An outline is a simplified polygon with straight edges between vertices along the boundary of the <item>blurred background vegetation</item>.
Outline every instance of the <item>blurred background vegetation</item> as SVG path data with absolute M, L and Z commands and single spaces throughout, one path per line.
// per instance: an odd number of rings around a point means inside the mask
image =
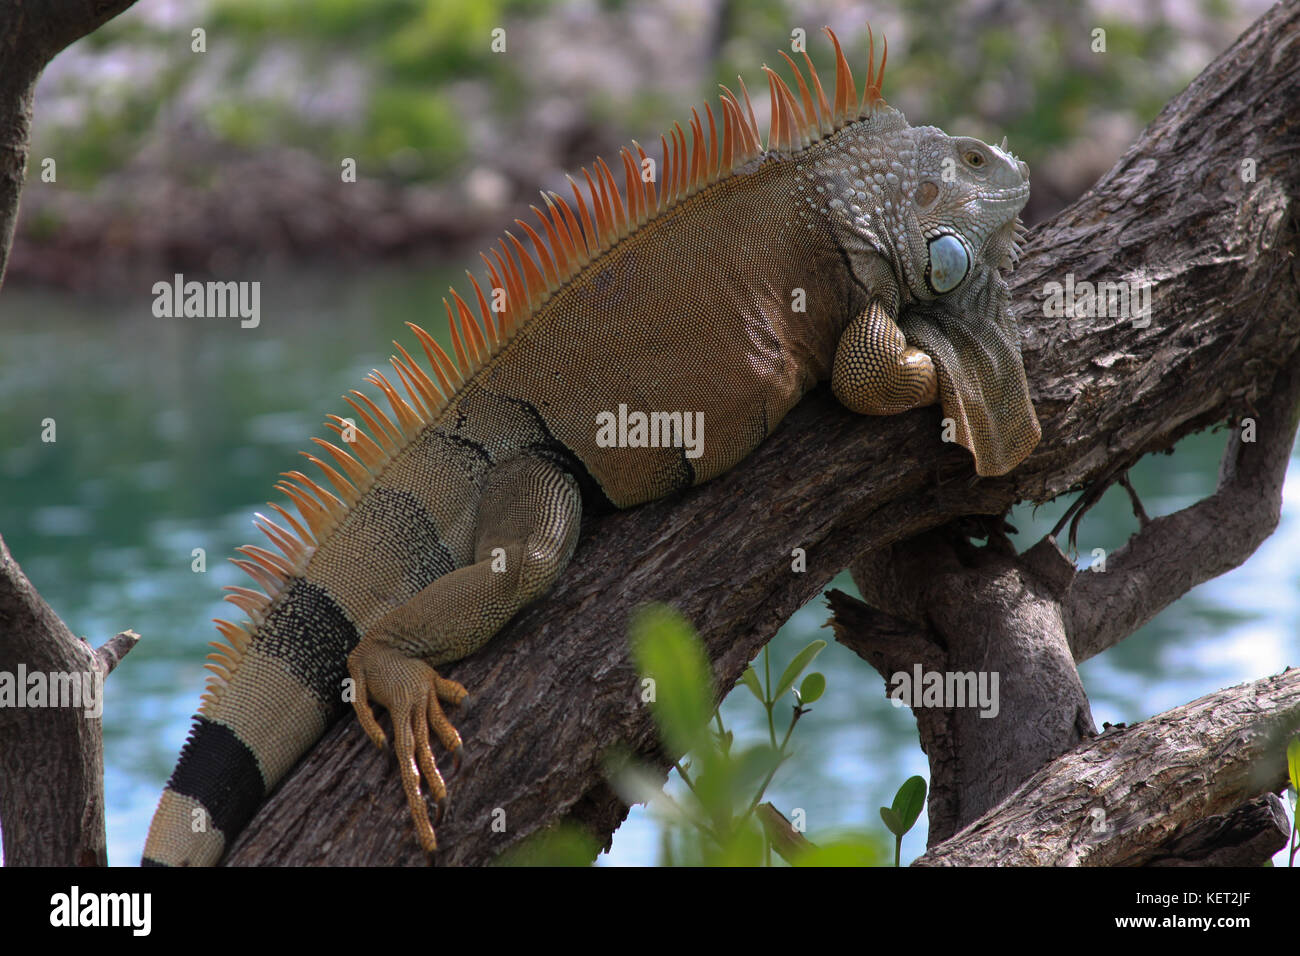
M 761 95 L 760 65 L 790 45 L 792 28 L 804 29 L 815 61 L 832 63 L 821 26 L 836 28 L 859 75 L 867 63 L 867 23 L 891 41 L 886 97 L 914 122 L 997 141 L 1004 135 L 1034 172 L 1029 224 L 1053 214 L 1103 174 L 1158 110 L 1268 5 L 1261 0 L 1028 2 L 911 0 L 893 4 L 712 0 L 542 2 L 538 0 L 146 0 L 55 60 L 39 88 L 33 160 L 57 159 L 58 183 L 29 182 L 10 278 L 96 289 L 132 286 L 140 274 L 174 267 L 216 273 L 252 263 L 359 261 L 431 252 L 458 253 L 488 238 L 540 188 L 561 188 L 564 174 L 636 137 L 646 144 L 740 72 Z M 355 158 L 360 182 L 340 183 L 340 162 Z M 492 51 L 492 30 L 505 30 L 505 52 Z M 205 52 L 194 52 L 194 29 L 204 30 Z M 1094 51 L 1095 29 L 1105 30 L 1105 52 Z
M 646 144 L 740 71 L 759 94 L 762 62 L 774 63 L 798 26 L 823 71 L 832 63 L 821 25 L 836 29 L 859 76 L 866 67 L 866 22 L 890 44 L 885 96 L 914 122 L 1009 143 L 1034 171 L 1029 223 L 1051 216 L 1105 172 L 1153 116 L 1268 6 L 1260 0 L 901 3 L 586 2 L 551 4 L 521 0 L 207 0 L 147 0 L 54 60 L 38 89 L 32 159 L 0 319 L 0 532 L 33 582 L 74 631 L 97 643 L 128 626 L 145 638 L 106 685 L 105 725 L 110 856 L 117 865 L 137 860 L 152 810 L 186 733 L 203 679 L 211 617 L 230 614 L 219 589 L 243 576 L 221 559 L 255 538 L 250 520 L 329 411 L 388 355 L 408 320 L 439 328 L 442 289 L 543 188 L 563 188 L 563 175 L 635 138 Z M 1196 696 L 1300 662 L 1300 513 L 1292 477 L 1279 530 L 1242 568 L 1199 587 L 1128 640 L 1081 669 L 1097 723 L 1140 720 Z M 881 837 L 880 862 L 893 862 L 879 813 L 911 774 L 929 775 L 910 714 L 889 705 L 880 676 L 834 641 L 816 659 L 827 689 L 800 720 L 791 754 L 764 793 L 786 816 L 805 815 L 811 833 L 864 828 Z M 262 324 L 153 318 L 151 285 L 176 273 L 262 280 Z M 1151 515 L 1171 513 L 1213 490 L 1223 435 L 1201 434 L 1137 465 L 1131 478 Z M 1081 525 L 1080 554 L 1119 548 L 1136 527 L 1124 491 L 1113 488 Z M 636 807 L 603 861 L 655 863 L 667 839 L 652 815 Z M 770 646 L 774 676 L 825 630 L 824 602 L 816 599 L 791 619 Z M 768 712 L 742 688 L 720 710 L 740 749 L 768 738 Z M 1021 549 L 1035 543 L 1071 503 L 1069 498 L 1012 513 Z M 902 845 L 903 863 L 924 851 L 925 814 Z M 357 159 L 358 183 L 340 181 L 343 158 Z M 40 441 L 43 419 L 58 421 L 57 443 Z M 506 29 L 506 53 L 492 53 L 490 32 Z M 57 181 L 40 180 L 42 159 L 57 160 Z M 193 29 L 206 31 L 206 53 L 191 52 Z M 192 571 L 193 548 L 206 550 L 207 571 Z M 680 803 L 687 789 L 675 773 L 667 791 Z M 1106 30 L 1106 53 L 1091 50 L 1096 27 Z M 787 694 L 775 719 L 791 719 Z M 832 584 L 857 593 L 846 574 Z

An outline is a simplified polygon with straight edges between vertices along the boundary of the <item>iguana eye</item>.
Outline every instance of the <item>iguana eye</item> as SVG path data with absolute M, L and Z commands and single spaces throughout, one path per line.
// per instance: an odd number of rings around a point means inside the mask
M 950 291 L 957 287 L 965 277 L 970 265 L 970 258 L 965 246 L 960 240 L 951 235 L 944 235 L 929 241 L 929 265 L 926 278 L 931 288 L 936 294 L 942 294 Z
M 979 168 L 984 165 L 985 160 L 982 154 L 974 150 L 968 150 L 964 155 L 964 160 L 973 168 Z

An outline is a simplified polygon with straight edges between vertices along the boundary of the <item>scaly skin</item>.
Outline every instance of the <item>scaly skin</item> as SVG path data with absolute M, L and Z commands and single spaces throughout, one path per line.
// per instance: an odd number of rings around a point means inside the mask
M 722 136 L 711 142 L 701 126 L 665 158 L 660 194 L 637 182 L 630 152 L 626 201 L 609 178 L 590 190 L 592 219 L 565 207 L 542 219 L 551 247 L 525 263 L 489 262 L 492 284 L 522 302 L 494 341 L 493 318 L 484 308 L 455 341 L 463 377 L 435 347 L 426 350 L 441 388 L 412 362 L 396 363 L 412 402 L 389 395 L 396 424 L 372 406 L 354 404 L 379 444 L 329 452 L 348 475 L 327 475 L 344 500 L 334 507 L 304 475 L 288 488 L 312 525 L 287 543 L 272 530 L 286 557 L 250 555 L 271 580 L 272 597 L 235 595 L 253 618 L 252 629 L 222 628 L 236 646 L 218 655 L 218 678 L 159 807 L 145 850 L 147 863 L 214 864 L 262 799 L 350 701 L 368 735 L 382 747 L 388 742 L 372 713 L 371 701 L 389 709 L 401 777 L 419 841 L 430 852 L 437 846 L 421 788 L 421 775 L 440 808 L 447 794 L 431 748 L 430 731 L 458 757 L 462 742 L 441 708 L 464 700 L 467 691 L 434 669 L 480 649 L 513 615 L 553 585 L 574 553 L 583 508 L 631 507 L 707 480 L 740 463 L 811 388 L 826 379 L 845 406 L 865 414 L 892 414 L 941 401 L 981 474 L 1003 474 L 1030 452 L 1038 437 L 999 268 L 1015 257 L 1017 216 L 1028 196 L 1028 169 L 1004 150 L 928 127 L 914 128 L 883 102 L 871 73 L 861 108 L 840 54 L 834 107 L 799 82 L 803 109 L 780 81 L 773 81 L 774 133 L 766 152 L 738 101 L 724 96 Z M 679 447 L 605 447 L 596 421 L 622 404 L 632 412 L 702 413 L 706 436 L 698 458 Z

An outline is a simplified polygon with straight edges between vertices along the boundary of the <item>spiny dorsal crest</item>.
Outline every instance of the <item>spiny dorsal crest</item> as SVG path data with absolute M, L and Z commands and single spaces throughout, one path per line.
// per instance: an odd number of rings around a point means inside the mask
M 311 439 L 338 467 L 311 453 L 301 453 L 322 471 L 333 492 L 300 471 L 285 472 L 276 487 L 295 504 L 299 517 L 275 502 L 268 505 L 285 524 L 258 512 L 255 523 L 280 553 L 251 545 L 236 549 L 246 557 L 230 559 L 264 590 L 228 585 L 226 599 L 246 613 L 249 620 L 241 625 L 217 619 L 217 628 L 228 643 L 214 640 L 206 667 L 212 672 L 199 712 L 209 716 L 269 610 L 291 580 L 303 575 L 317 547 L 330 535 L 390 463 L 428 424 L 433 423 L 463 386 L 554 293 L 606 251 L 668 208 L 766 154 L 797 152 L 886 105 L 881 93 L 888 44 L 876 69 L 873 36 L 869 31 L 869 64 L 863 95 L 859 101 L 852 74 L 835 33 L 826 27 L 837 61 L 833 104 L 829 102 L 812 61 L 804 51 L 812 89 L 792 57 L 780 51 L 794 73 L 799 99 L 777 73 L 763 65 L 769 81 L 771 127 L 765 149 L 744 79 L 738 78 L 741 98 L 724 85 L 720 96 L 721 136 L 712 106 L 704 105 L 708 133 L 697 109 L 692 109 L 689 140 L 679 124 L 660 138 L 662 154 L 657 176 L 646 178 L 647 153 L 636 141 L 620 150 L 623 190 L 603 158 L 581 171 L 587 193 L 569 176 L 577 212 L 556 192 L 542 192 L 545 211 L 532 204 L 546 238 L 522 218 L 515 221 L 533 247 L 531 252 L 510 230 L 483 259 L 495 309 L 475 276 L 467 271 L 476 310 L 453 288 L 444 300 L 454 360 L 424 328 L 408 323 L 424 351 L 432 374 L 427 373 L 400 343 L 393 342 L 400 355 L 390 359 L 404 395 L 377 369 L 366 379 L 385 395 L 392 417 L 358 389 L 343 397 L 370 433 L 351 420 L 331 415 L 326 424 L 351 451 L 318 437 Z

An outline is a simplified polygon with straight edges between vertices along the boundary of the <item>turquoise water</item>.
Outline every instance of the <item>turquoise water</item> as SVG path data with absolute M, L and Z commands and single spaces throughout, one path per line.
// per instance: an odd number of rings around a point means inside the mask
M 36 587 L 74 631 L 97 645 L 120 629 L 135 628 L 144 638 L 107 682 L 104 726 L 110 862 L 120 866 L 137 862 L 154 804 L 184 739 L 201 688 L 212 616 L 237 617 L 220 590 L 246 577 L 225 560 L 237 545 L 260 542 L 250 518 L 270 498 L 277 473 L 299 467 L 310 435 L 324 435 L 323 415 L 346 411 L 339 396 L 387 361 L 394 337 L 410 346 L 405 320 L 433 327 L 442 321 L 441 293 L 452 273 L 372 272 L 363 275 L 262 277 L 260 326 L 244 330 L 237 319 L 155 319 L 149 289 L 128 300 L 111 302 L 5 288 L 0 299 L 0 532 Z M 1135 721 L 1233 683 L 1265 676 L 1300 662 L 1300 505 L 1300 469 L 1291 469 L 1281 527 L 1245 565 L 1196 589 L 1124 643 L 1081 668 L 1097 722 Z M 883 832 L 877 810 L 909 774 L 928 774 L 909 712 L 889 705 L 881 678 L 852 653 L 832 643 L 816 663 L 829 679 L 826 695 L 801 722 L 794 738 L 801 749 L 775 780 L 768 795 L 784 813 L 803 808 L 811 831 L 862 824 Z M 1152 516 L 1182 508 L 1213 490 L 1223 435 L 1192 436 L 1173 455 L 1148 458 L 1132 471 L 1133 482 Z M 1078 548 L 1086 564 L 1094 547 L 1114 551 L 1136 527 L 1123 491 L 1113 488 L 1082 524 Z M 616 836 L 608 864 L 646 864 L 657 859 L 657 830 L 639 806 Z M 795 615 L 772 644 L 775 671 L 811 638 L 830 638 L 820 597 Z M 743 690 L 724 704 L 724 718 L 742 741 L 767 736 L 761 709 Z M 1012 516 L 1022 549 L 1042 537 L 1068 504 L 1065 500 L 1037 509 L 1019 508 Z M 905 861 L 924 850 L 924 818 L 904 844 Z M 206 550 L 206 572 L 191 570 L 196 547 Z M 55 442 L 40 440 L 46 418 L 55 420 Z M 834 585 L 853 591 L 845 575 Z

